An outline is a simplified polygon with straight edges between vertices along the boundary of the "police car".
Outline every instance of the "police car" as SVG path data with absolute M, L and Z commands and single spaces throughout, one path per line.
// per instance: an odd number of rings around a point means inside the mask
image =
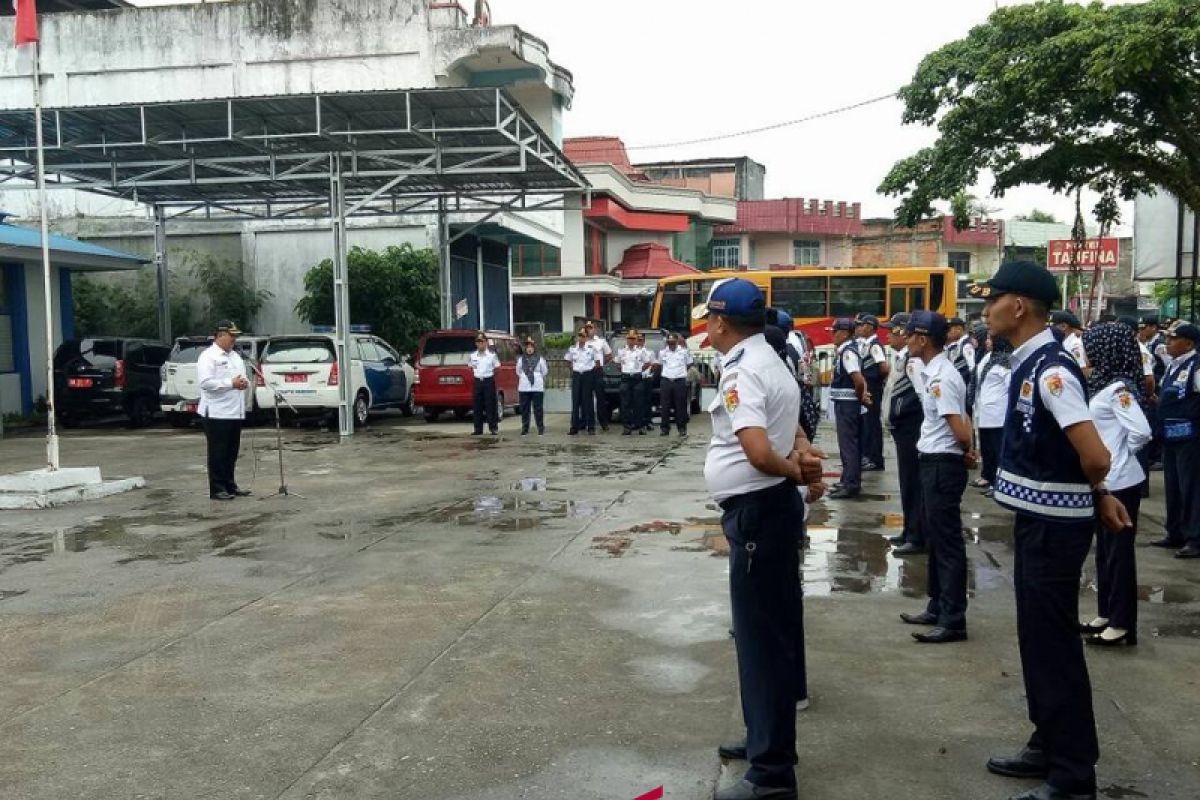
M 336 414 L 339 406 L 339 387 L 342 380 L 351 381 L 353 401 L 352 413 L 355 425 L 364 426 L 372 410 L 399 409 L 406 417 L 413 413 L 414 370 L 404 357 L 382 339 L 364 332 L 353 332 L 350 340 L 351 358 L 348 367 L 339 363 L 333 334 L 321 331 L 309 334 L 272 337 L 262 349 L 259 374 L 255 375 L 255 395 L 260 408 L 274 409 L 276 392 L 283 397 L 280 412 L 327 416 Z

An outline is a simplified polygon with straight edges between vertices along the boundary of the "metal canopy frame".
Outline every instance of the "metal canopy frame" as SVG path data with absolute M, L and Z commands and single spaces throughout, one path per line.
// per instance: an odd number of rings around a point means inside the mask
M 214 100 L 45 110 L 45 174 L 47 191 L 80 190 L 151 205 L 154 210 L 161 335 L 170 340 L 166 247 L 167 221 L 179 217 L 270 219 L 329 217 L 333 236 L 336 341 L 340 363 L 350 364 L 346 220 L 351 217 L 436 214 L 440 239 L 442 325 L 451 325 L 448 214 L 479 216 L 478 221 L 455 239 L 504 212 L 578 209 L 580 197 L 591 195 L 588 181 L 503 88 L 413 90 Z M 33 190 L 37 158 L 34 111 L 0 111 L 0 188 Z M 340 383 L 339 429 L 344 437 L 353 434 L 351 383 L 348 375 Z

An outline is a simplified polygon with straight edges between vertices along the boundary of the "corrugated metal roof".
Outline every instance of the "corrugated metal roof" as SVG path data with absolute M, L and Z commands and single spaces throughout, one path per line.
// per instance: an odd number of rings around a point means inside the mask
M 49 241 L 52 262 L 61 266 L 72 266 L 75 258 L 84 257 L 91 259 L 103 259 L 125 263 L 131 268 L 147 263 L 146 259 L 56 234 L 50 234 Z M 41 244 L 40 231 L 0 222 L 0 261 L 12 250 L 35 250 L 40 252 Z

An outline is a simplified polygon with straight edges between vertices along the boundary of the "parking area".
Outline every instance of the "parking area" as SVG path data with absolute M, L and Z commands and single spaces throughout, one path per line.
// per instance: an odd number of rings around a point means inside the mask
M 740 732 L 720 518 L 702 484 L 708 418 L 694 420 L 691 437 L 567 437 L 565 416 L 551 414 L 546 437 L 521 437 L 509 418 L 500 437 L 469 437 L 470 423 L 409 420 L 396 413 L 378 417 L 346 443 L 312 425 L 283 431 L 287 483 L 304 497 L 268 498 L 279 483 L 273 428 L 246 430 L 238 479 L 255 497 L 222 504 L 207 499 L 201 433 L 158 425 L 130 432 L 116 423 L 68 432 L 62 441 L 65 465 L 99 464 L 107 477 L 143 474 L 147 489 L 84 505 L 0 515 L 0 759 L 0 798 L 405 798 L 627 800 L 664 785 L 667 798 L 701 799 L 745 765 L 720 763 L 714 746 Z M 1005 797 L 1022 786 L 984 772 L 985 757 L 1020 745 L 1027 731 L 1014 624 L 1009 516 L 971 489 L 964 505 L 971 571 L 971 641 L 933 649 L 914 645 L 896 615 L 922 605 L 925 563 L 891 557 L 885 538 L 899 527 L 895 472 L 868 474 L 862 501 L 820 504 L 813 512 L 805 570 L 812 707 L 799 718 L 801 796 L 825 799 Z M 1102 796 L 1188 799 L 1200 796 L 1200 572 L 1163 551 L 1139 547 L 1142 635 L 1138 648 L 1089 654 L 1102 747 Z M 0 470 L 36 466 L 43 441 L 31 433 L 0 444 Z M 1143 541 L 1162 529 L 1161 473 L 1143 510 Z M 1080 596 L 1087 615 L 1095 598 L 1087 585 Z

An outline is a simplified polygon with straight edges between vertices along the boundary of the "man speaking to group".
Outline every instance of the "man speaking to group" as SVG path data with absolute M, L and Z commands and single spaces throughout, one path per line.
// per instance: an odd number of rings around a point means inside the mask
M 237 497 L 249 496 L 252 492 L 239 489 L 234 474 L 240 447 L 241 432 L 245 415 L 245 391 L 249 386 L 243 360 L 234 349 L 236 338 L 241 332 L 233 321 L 223 320 L 217 323 L 212 345 L 201 354 L 197 362 L 197 376 L 200 389 L 200 398 L 197 411 L 202 420 L 207 444 L 207 462 L 210 499 L 227 502 Z

